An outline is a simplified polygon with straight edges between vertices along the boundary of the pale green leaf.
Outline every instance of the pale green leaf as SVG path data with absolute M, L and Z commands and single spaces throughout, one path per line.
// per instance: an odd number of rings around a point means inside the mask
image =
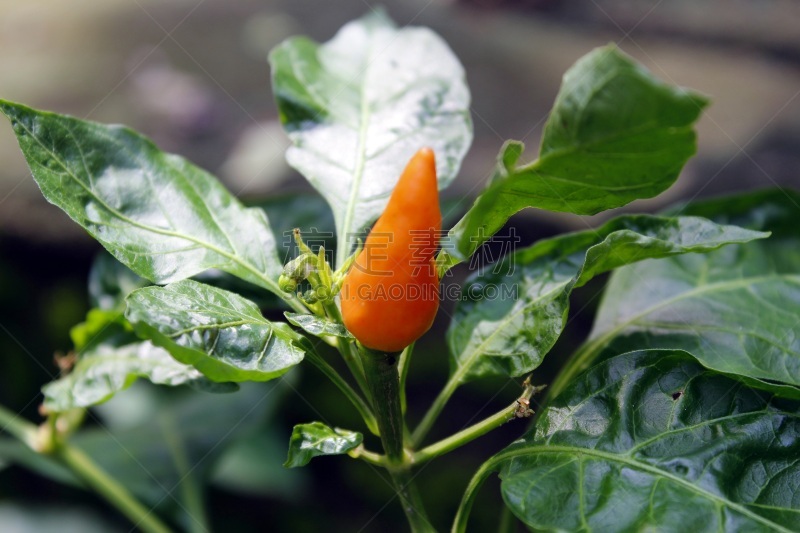
M 44 407 L 51 412 L 64 412 L 71 409 L 89 407 L 106 401 L 119 392 L 127 388 L 139 378 L 145 378 L 154 383 L 173 386 L 184 385 L 215 392 L 229 392 L 236 389 L 235 384 L 210 382 L 195 368 L 178 362 L 165 350 L 154 345 L 148 341 L 142 341 L 135 336 L 132 328 L 119 311 L 106 311 L 94 309 L 88 313 L 86 321 L 72 328 L 71 333 L 75 347 L 76 362 L 67 374 L 43 387 Z
M 404 167 L 414 153 L 427 145 L 435 150 L 440 188 L 446 187 L 453 180 L 472 139 L 472 129 L 469 111 L 470 98 L 462 66 L 442 39 L 427 28 L 410 27 L 398 28 L 381 12 L 374 12 L 344 26 L 330 42 L 320 45 L 306 38 L 290 38 L 270 53 L 273 88 L 282 122 L 293 144 L 287 153 L 287 161 L 308 179 L 332 207 L 338 236 L 337 264 L 341 265 L 355 243 L 353 235 L 362 231 L 381 214 Z

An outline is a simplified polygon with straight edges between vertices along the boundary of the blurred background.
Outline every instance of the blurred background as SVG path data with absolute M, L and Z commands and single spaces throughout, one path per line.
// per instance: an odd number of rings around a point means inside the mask
M 563 72 L 592 48 L 613 41 L 665 81 L 692 88 L 713 98 L 699 126 L 699 151 L 672 189 L 655 199 L 632 204 L 623 210 L 652 212 L 677 201 L 767 187 L 800 187 L 800 3 L 792 0 L 592 0 L 585 2 L 542 0 L 388 0 L 381 3 L 398 24 L 426 25 L 441 34 L 464 64 L 472 93 L 475 140 L 457 181 L 446 193 L 447 199 L 473 198 L 486 180 L 504 139 L 524 140 L 532 157 Z M 310 194 L 310 188 L 283 160 L 287 142 L 277 123 L 266 59 L 268 50 L 290 35 L 305 34 L 318 41 L 329 40 L 340 26 L 380 5 L 372 1 L 282 0 L 72 0 L 0 0 L 0 97 L 95 121 L 127 124 L 153 138 L 165 150 L 181 154 L 219 176 L 236 195 L 254 202 L 268 195 Z M 213 480 L 205 495 L 212 528 L 231 531 L 405 531 L 405 523 L 389 486 L 373 468 L 346 458 L 319 458 L 303 469 L 282 469 L 291 425 L 318 419 L 355 430 L 364 430 L 335 391 L 312 368 L 299 368 L 277 384 L 251 387 L 227 397 L 137 385 L 91 415 L 88 449 L 117 461 L 161 514 L 185 526 L 180 510 L 181 476 L 159 466 L 170 458 L 170 451 L 161 448 L 170 427 L 180 427 L 195 476 Z M 69 327 L 83 320 L 88 309 L 87 275 L 100 247 L 60 211 L 42 200 L 9 127 L 0 123 L 0 402 L 38 424 L 39 388 L 57 373 L 52 354 L 70 349 Z M 88 492 L 4 462 L 0 440 L 0 531 L 131 531 L 126 520 Z M 521 434 L 525 425 L 519 421 L 426 466 L 419 474 L 423 492 L 440 503 L 429 508 L 435 526 L 446 529 L 465 485 L 481 461 Z M 418 346 L 409 377 L 409 416 L 412 423 L 420 418 L 447 375 L 447 353 L 440 339 L 450 310 L 445 306 L 433 331 Z M 432 438 L 444 436 L 512 402 L 520 390 L 512 380 L 491 380 L 464 387 L 453 399 Z M 544 384 L 588 331 L 603 279 L 574 294 L 569 329 L 533 380 Z M 527 242 L 564 231 L 587 228 L 616 213 L 587 218 L 528 211 L 511 220 Z M 475 512 L 475 531 L 492 531 L 497 525 L 499 499 L 496 482 L 487 484 Z

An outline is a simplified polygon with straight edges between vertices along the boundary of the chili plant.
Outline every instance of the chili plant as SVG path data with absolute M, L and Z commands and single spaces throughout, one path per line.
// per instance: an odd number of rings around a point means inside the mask
M 800 511 L 800 251 L 800 194 L 779 190 L 681 205 L 659 215 L 621 215 L 595 228 L 547 239 L 510 253 L 468 277 L 445 334 L 451 371 L 435 399 L 413 428 L 406 422 L 405 381 L 416 354 L 412 341 L 428 329 L 430 317 L 418 317 L 403 291 L 375 305 L 371 295 L 338 294 L 373 245 L 359 240 L 384 211 L 408 159 L 425 146 L 427 188 L 418 201 L 399 201 L 379 224 L 392 245 L 411 249 L 407 219 L 422 221 L 435 283 L 471 257 L 519 211 L 528 207 L 587 216 L 660 194 L 672 184 L 696 149 L 694 125 L 708 101 L 701 95 L 660 82 L 612 44 L 590 52 L 566 72 L 534 161 L 522 164 L 524 145 L 514 140 L 503 144 L 490 180 L 469 209 L 439 240 L 437 194 L 454 180 L 471 141 L 470 97 L 462 67 L 444 42 L 428 28 L 396 28 L 382 13 L 349 23 L 327 44 L 292 37 L 271 52 L 272 83 L 281 121 L 292 143 L 285 157 L 332 207 L 336 249 L 306 242 L 303 226 L 293 232 L 295 256 L 282 258 L 278 235 L 293 228 L 290 212 L 271 220 L 259 207 L 245 207 L 210 174 L 125 127 L 102 125 L 2 101 L 0 110 L 8 118 L 42 193 L 103 245 L 119 263 L 104 258 L 91 280 L 96 307 L 73 332 L 76 358 L 64 366 L 64 375 L 43 388 L 45 421 L 40 427 L 0 409 L 2 427 L 38 455 L 16 455 L 20 462 L 61 479 L 77 479 L 124 512 L 142 531 L 167 532 L 169 520 L 155 515 L 141 500 L 142 488 L 95 463 L 80 426 L 88 409 L 106 401 L 141 377 L 168 386 L 187 385 L 241 399 L 239 412 L 249 414 L 247 388 L 234 393 L 241 383 L 273 381 L 304 361 L 320 369 L 364 422 L 347 430 L 315 421 L 293 427 L 286 467 L 300 467 L 319 455 L 343 455 L 388 470 L 412 531 L 434 531 L 414 482 L 419 467 L 509 422 L 516 423 L 522 436 L 480 466 L 454 514 L 453 531 L 465 531 L 473 502 L 484 479 L 499 472 L 503 501 L 516 518 L 535 530 L 796 530 Z M 495 376 L 518 377 L 521 388 L 499 412 L 435 443 L 426 438 L 461 385 Z M 589 337 L 550 384 L 540 383 L 535 372 L 566 327 L 571 293 L 601 273 L 613 271 Z M 194 517 L 185 527 L 205 530 L 204 505 L 198 492 L 189 489 L 180 499 Z M 341 302 L 379 306 L 352 319 L 354 333 L 343 325 Z M 215 416 L 205 393 L 190 398 L 208 418 Z M 284 309 L 286 322 L 264 318 L 264 309 Z M 533 414 L 530 398 L 546 386 L 539 412 Z M 201 441 L 220 437 L 200 427 L 190 437 Z M 404 268 L 384 259 L 385 276 L 396 276 Z M 504 297 L 492 297 L 489 288 L 513 287 Z M 365 431 L 381 437 L 367 448 Z M 405 276 L 406 290 L 419 278 Z M 408 337 L 404 322 L 416 323 Z

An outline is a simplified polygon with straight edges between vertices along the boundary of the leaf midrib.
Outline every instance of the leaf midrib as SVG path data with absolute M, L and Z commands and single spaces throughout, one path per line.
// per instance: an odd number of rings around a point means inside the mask
M 358 141 L 356 163 L 349 197 L 345 212 L 342 230 L 338 244 L 337 257 L 337 267 L 341 266 L 346 258 L 348 250 L 348 236 L 351 232 L 356 202 L 359 196 L 361 182 L 363 178 L 366 161 L 366 136 L 372 111 L 366 98 L 366 87 L 371 60 L 371 48 L 367 53 L 362 79 L 359 87 L 360 109 L 361 114 L 358 133 Z
M 557 454 L 594 457 L 608 461 L 622 464 L 666 479 L 684 487 L 693 492 L 714 502 L 718 505 L 723 505 L 767 526 L 783 533 L 793 533 L 792 531 L 748 509 L 744 505 L 733 502 L 723 497 L 704 490 L 700 487 L 682 478 L 648 464 L 640 462 L 630 458 L 594 449 L 583 448 L 570 446 L 536 445 L 528 445 L 521 449 L 502 452 L 493 458 L 492 462 L 499 464 L 508 459 L 534 454 Z
M 253 266 L 236 255 L 230 253 L 208 242 L 189 235 L 147 225 L 131 219 L 109 205 L 103 200 L 79 178 L 73 172 L 60 157 L 50 150 L 30 128 L 20 120 L 17 120 L 17 124 L 26 131 L 31 138 L 64 169 L 68 176 L 83 189 L 102 207 L 117 218 L 133 226 L 147 231 L 190 241 L 208 249 L 236 263 L 254 274 L 274 293 L 286 300 L 285 295 L 274 282 Z M 220 232 L 225 233 L 220 227 Z

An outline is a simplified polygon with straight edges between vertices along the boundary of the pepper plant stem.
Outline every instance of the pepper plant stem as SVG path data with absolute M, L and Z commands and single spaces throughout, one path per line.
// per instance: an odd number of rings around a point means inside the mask
M 67 444 L 61 444 L 54 455 L 81 478 L 96 492 L 103 497 L 118 509 L 135 524 L 135 527 L 147 533 L 171 533 L 170 529 L 164 524 L 148 509 L 138 501 L 121 485 L 102 470 L 87 456 L 81 451 Z
M 406 468 L 395 470 L 389 470 L 393 482 L 402 506 L 410 526 L 413 533 L 435 533 L 435 529 L 431 524 L 426 514 L 421 498 L 415 485 L 411 471 Z
M 514 419 L 519 413 L 527 417 L 527 408 L 522 401 L 529 400 L 536 388 L 527 384 L 520 398 L 502 410 L 487 418 L 417 452 L 413 456 L 413 462 L 416 464 L 430 460 L 458 448 Z
M 573 380 L 577 375 L 588 367 L 590 362 L 595 358 L 612 335 L 602 336 L 584 343 L 572 356 L 567 362 L 563 369 L 560 371 L 551 385 L 548 394 L 548 398 L 554 398 L 563 390 L 565 386 Z
M 405 514 L 414 533 L 426 533 L 434 531 L 426 515 L 422 502 L 414 484 L 409 468 L 410 464 L 405 455 L 403 439 L 404 427 L 401 405 L 398 367 L 399 353 L 389 353 L 374 351 L 359 345 L 359 351 L 370 391 L 383 445 L 387 460 L 387 466 Z
M 360 346 L 361 358 L 373 402 L 373 408 L 377 419 L 383 446 L 388 460 L 391 465 L 401 465 L 404 461 L 403 432 L 403 421 L 400 402 L 398 365 L 399 353 L 378 352 Z
M 53 454 L 43 453 L 39 446 L 39 427 L 20 417 L 5 407 L 0 406 L 0 430 L 5 430 L 36 452 L 60 462 L 66 466 L 87 483 L 87 485 L 119 510 L 134 523 L 136 527 L 148 533 L 171 533 L 170 529 L 138 501 L 121 485 L 98 467 L 81 451 L 65 443 L 59 443 Z

